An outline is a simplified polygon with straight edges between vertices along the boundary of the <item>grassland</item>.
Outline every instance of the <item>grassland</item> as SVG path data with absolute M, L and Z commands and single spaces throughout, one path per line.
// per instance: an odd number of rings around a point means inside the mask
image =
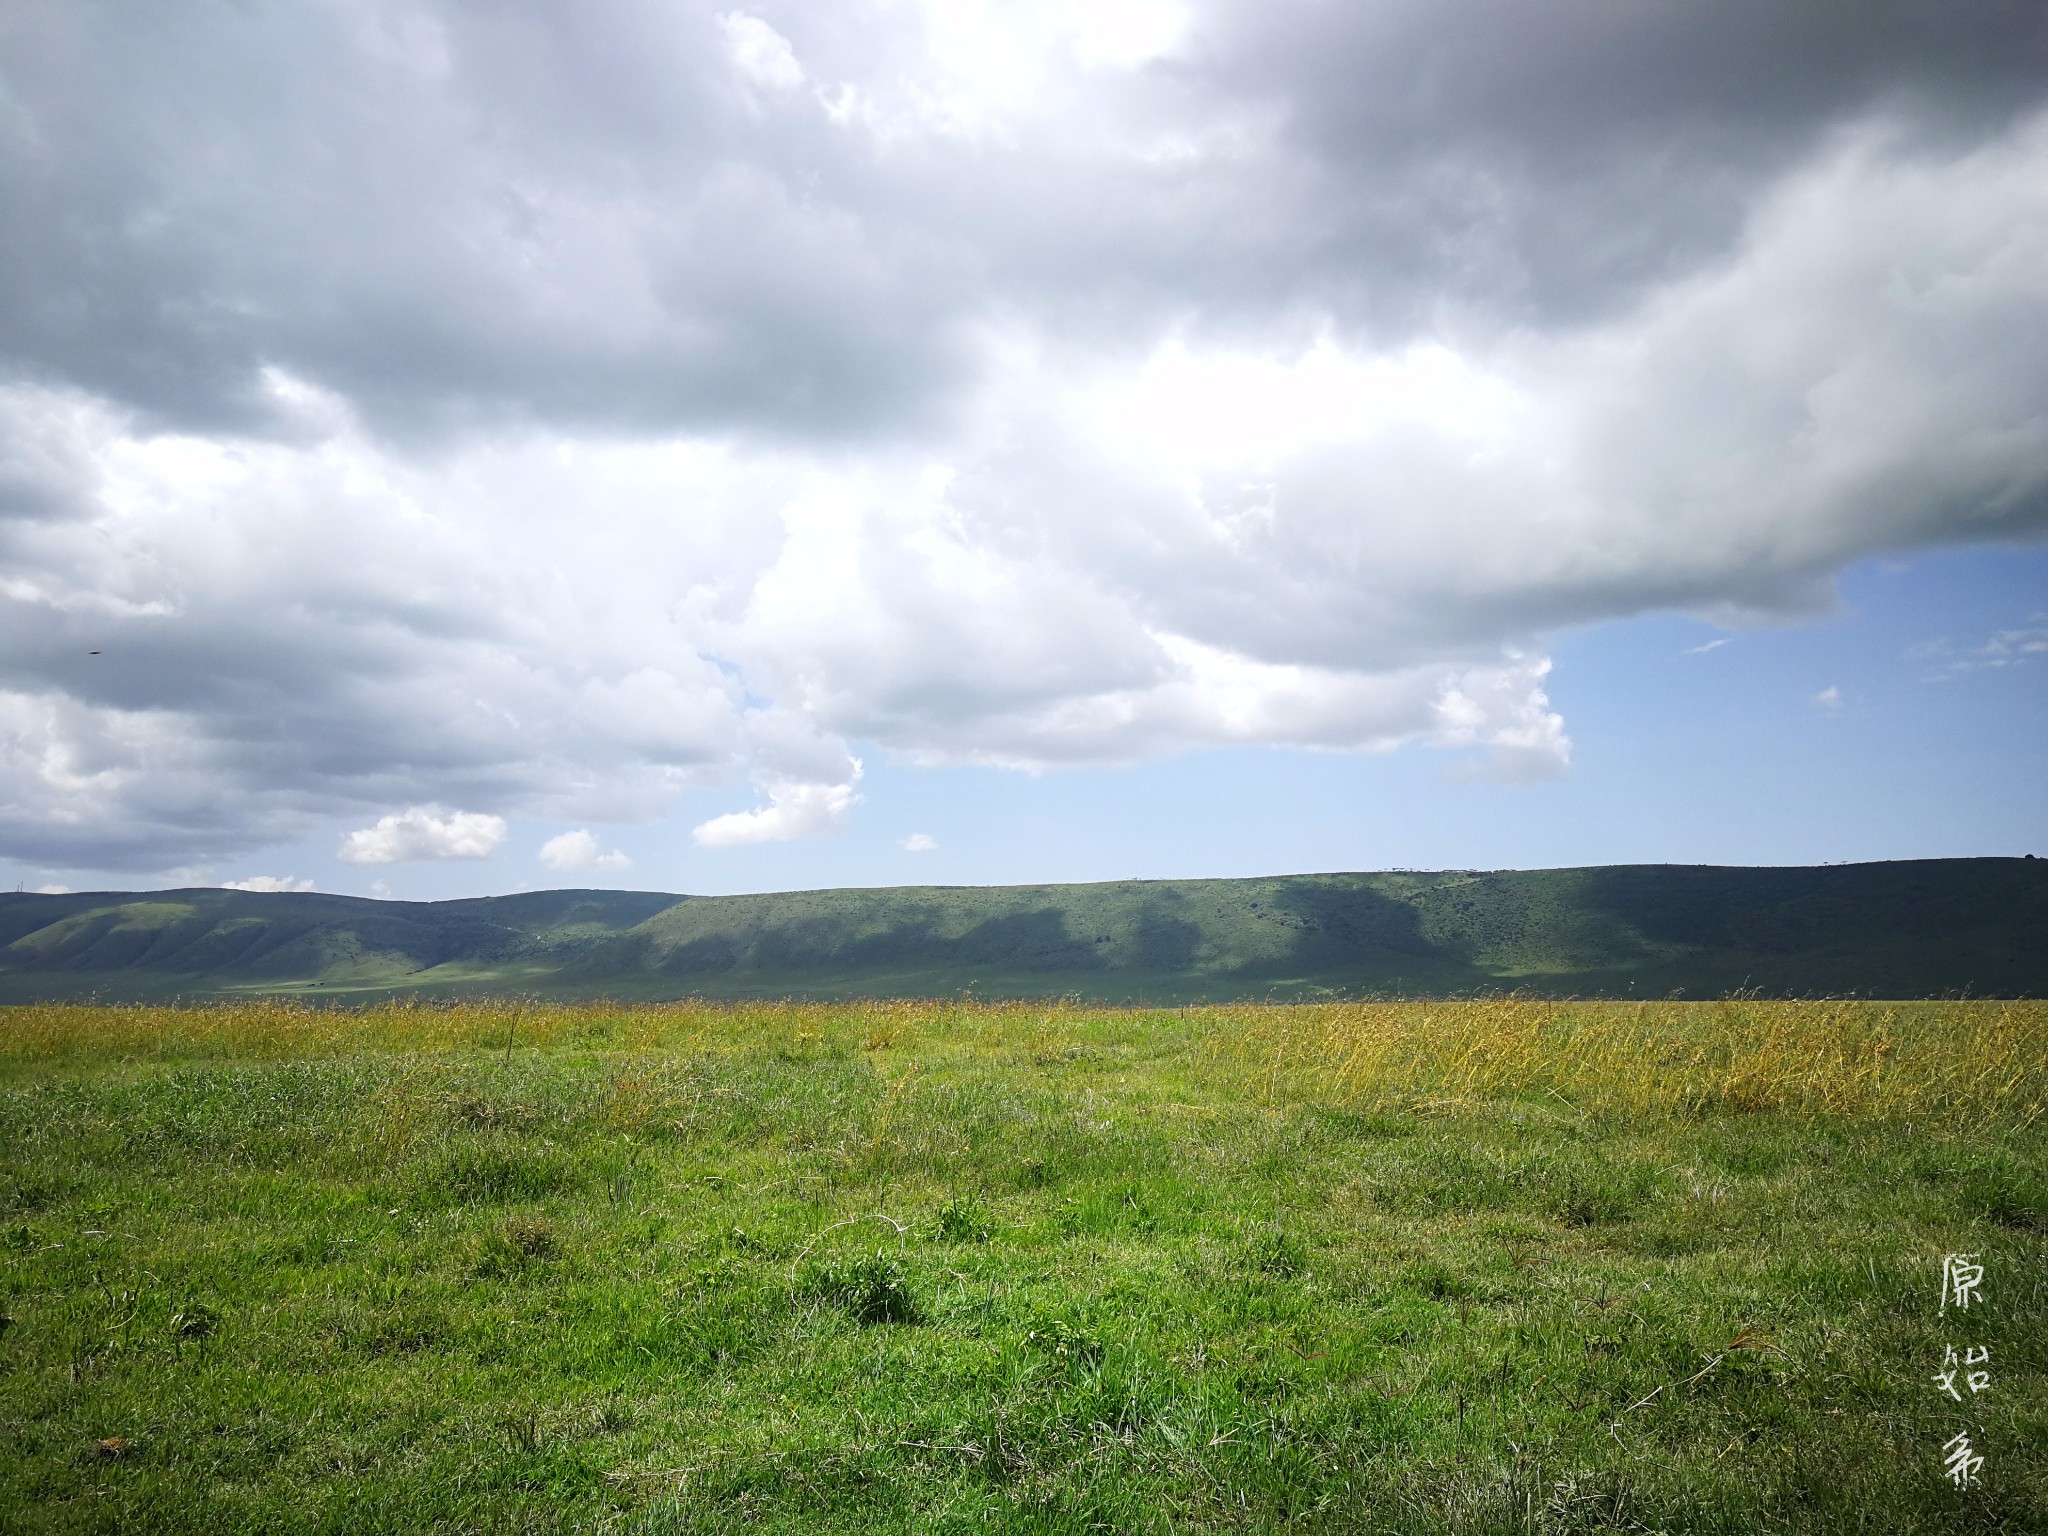
M 1456 1003 L 1118 1010 L 1056 1004 L 387 1005 L 356 1012 L 273 1003 L 194 1009 L 27 1006 L 0 1012 L 0 1529 L 129 1531 L 2037 1531 L 2048 1524 L 2048 1004 L 1566 1003 L 1497 999 Z M 1932 1380 L 1948 1345 L 1990 1347 L 1991 1389 L 1957 1405 Z M 1984 1286 L 1968 1313 L 1939 1313 L 1943 1255 L 1976 1253 Z M 1965 1428 L 1985 1465 L 1972 1489 L 1943 1480 L 1940 1447 Z

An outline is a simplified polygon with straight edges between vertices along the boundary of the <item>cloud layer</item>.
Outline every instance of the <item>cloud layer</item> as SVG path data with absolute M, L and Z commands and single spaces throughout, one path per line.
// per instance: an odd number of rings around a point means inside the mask
M 561 17 L 520 7 L 334 3 L 153 18 L 110 3 L 18 8 L 0 34 L 0 630 L 0 851 L 54 868 L 165 869 L 347 825 L 345 861 L 487 856 L 517 815 L 611 823 L 659 816 L 690 790 L 750 781 L 761 803 L 696 828 L 707 848 L 825 834 L 856 813 L 857 751 L 1039 770 L 1240 742 L 1367 750 L 1434 744 L 1465 774 L 1523 779 L 1565 770 L 1569 734 L 1545 694 L 1548 635 L 1662 607 L 1741 617 L 1819 612 L 1842 565 L 1881 550 L 2040 536 L 2048 520 L 2048 26 L 2034 3 L 1717 5 L 1427 3 L 779 6 L 616 3 Z M 595 833 L 553 840 L 550 868 L 604 868 Z

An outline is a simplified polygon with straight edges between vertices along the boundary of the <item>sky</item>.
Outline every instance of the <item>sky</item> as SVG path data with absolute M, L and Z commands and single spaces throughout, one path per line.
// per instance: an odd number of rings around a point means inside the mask
M 0 855 L 25 890 L 235 885 L 428 899 L 570 885 L 692 891 L 1653 862 L 1755 865 L 2048 851 L 2048 13 L 2034 0 L 1345 0 L 861 0 L 808 4 L 196 0 L 172 11 L 82 0 L 20 0 L 0 17 Z

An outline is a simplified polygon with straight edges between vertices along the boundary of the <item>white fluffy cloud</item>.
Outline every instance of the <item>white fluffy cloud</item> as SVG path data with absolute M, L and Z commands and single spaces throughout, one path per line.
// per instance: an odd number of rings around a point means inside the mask
M 504 818 L 485 813 L 461 811 L 445 812 L 433 807 L 412 807 L 401 813 L 383 816 L 371 827 L 350 832 L 343 840 L 336 856 L 344 863 L 370 865 L 445 859 L 480 859 L 488 857 L 504 842 L 508 829 Z
M 851 784 L 815 784 L 783 782 L 768 785 L 769 803 L 758 809 L 719 816 L 694 827 L 693 837 L 700 845 L 714 848 L 800 839 L 825 835 L 841 827 L 858 798 Z
M 911 834 L 904 838 L 900 845 L 904 851 L 915 853 L 936 850 L 940 845 L 932 835 L 920 832 Z
M 343 824 L 349 862 L 489 855 L 516 815 L 598 823 L 657 818 L 693 791 L 750 782 L 764 801 L 695 829 L 709 848 L 830 833 L 857 804 L 855 751 L 1039 770 L 1233 744 L 1447 752 L 1458 775 L 1529 779 L 1566 770 L 1570 736 L 1547 694 L 1547 638 L 1564 629 L 1666 608 L 1726 616 L 1817 613 L 1844 564 L 1886 550 L 2042 535 L 2048 518 L 2048 86 L 2026 6 L 1968 21 L 1911 0 L 1793 23 L 1784 6 L 1634 7 L 1397 0 L 1334 8 L 1167 2 L 758 8 L 631 0 L 569 19 L 432 0 L 212 12 L 171 25 L 91 1 L 31 15 L 1 37 L 0 341 L 0 852 L 63 869 L 191 866 Z M 604 868 L 595 833 L 553 839 L 554 868 Z
M 563 833 L 546 841 L 539 850 L 539 861 L 552 870 L 615 870 L 630 867 L 631 859 L 619 850 L 603 851 L 597 837 L 589 829 L 578 829 Z
M 315 890 L 315 882 L 310 879 L 301 879 L 290 876 L 254 876 L 243 880 L 222 882 L 222 888 L 243 891 L 269 893 L 290 893 L 309 892 Z

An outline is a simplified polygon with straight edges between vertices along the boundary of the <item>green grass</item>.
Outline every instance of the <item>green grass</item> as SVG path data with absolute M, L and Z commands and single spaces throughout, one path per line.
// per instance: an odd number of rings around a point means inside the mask
M 1023 1006 L 168 1012 L 43 1008 L 0 1020 L 0 1529 L 154 1531 L 2034 1531 L 2048 1521 L 2048 1066 L 2042 1005 L 1730 1005 L 1627 1010 L 1497 1002 L 1456 1007 L 1125 1011 Z M 1965 1413 L 1933 1391 L 1944 1343 L 1991 1345 L 1994 1389 Z M 1937 1315 L 1941 1256 L 1976 1251 L 1987 1277 L 1967 1320 Z M 1940 1445 L 1966 1424 L 1986 1462 L 1981 1486 L 1959 1493 L 1940 1477 Z

